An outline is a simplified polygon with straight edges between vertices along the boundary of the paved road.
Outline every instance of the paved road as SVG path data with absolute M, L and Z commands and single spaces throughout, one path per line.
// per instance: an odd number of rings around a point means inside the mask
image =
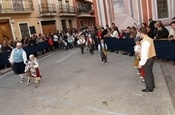
M 133 57 L 118 55 L 114 53 L 108 53 L 109 65 L 101 65 L 98 52 L 95 52 L 95 55 L 91 56 L 89 52 L 85 52 L 85 55 L 81 55 L 79 49 L 72 49 L 74 50 L 62 51 L 58 51 L 43 58 L 39 60 L 41 72 L 43 77 L 39 88 L 34 88 L 34 83 L 26 87 L 26 82 L 22 84 L 19 83 L 19 77 L 10 72 L 0 77 L 0 115 L 175 115 L 175 110 L 172 103 L 160 66 L 158 62 L 155 63 L 154 68 L 155 79 L 156 83 L 156 87 L 155 91 L 151 93 L 147 93 L 141 92 L 141 89 L 145 88 L 144 84 L 141 84 L 138 76 L 136 75 L 137 71 L 133 67 Z

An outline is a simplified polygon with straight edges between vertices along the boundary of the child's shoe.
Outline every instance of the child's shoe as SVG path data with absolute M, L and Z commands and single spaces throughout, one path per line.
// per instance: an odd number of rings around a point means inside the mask
M 39 86 L 38 83 L 35 83 L 35 88 L 37 88 Z
M 28 81 L 27 84 L 27 86 L 30 85 L 30 81 Z
M 20 83 L 23 83 L 25 79 L 23 78 L 22 77 Z

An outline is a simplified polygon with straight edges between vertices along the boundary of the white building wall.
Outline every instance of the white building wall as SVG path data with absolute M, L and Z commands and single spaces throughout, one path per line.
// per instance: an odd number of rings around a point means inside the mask
M 106 21 L 105 16 L 104 7 L 103 0 L 98 0 L 97 5 L 98 3 L 99 9 L 98 8 L 99 12 L 100 16 L 99 15 L 100 19 L 100 24 L 101 26 L 105 26 L 106 25 Z

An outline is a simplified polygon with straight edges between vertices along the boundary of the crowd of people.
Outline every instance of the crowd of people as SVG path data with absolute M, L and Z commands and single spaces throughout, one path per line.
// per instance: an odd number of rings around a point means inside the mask
M 42 35 L 41 33 L 38 35 L 33 35 L 29 38 L 30 37 L 21 38 L 23 39 L 19 40 L 18 39 L 13 41 L 4 39 L 1 45 L 0 46 L 0 52 L 11 52 L 14 47 L 15 49 L 15 44 L 20 41 L 23 45 L 23 47 L 28 46 L 34 45 L 40 42 L 44 41 L 48 41 L 48 42 L 50 46 L 49 48 L 42 51 L 43 52 L 37 52 L 42 54 L 58 49 L 64 49 L 66 50 L 71 49 L 78 46 L 77 42 L 79 38 L 77 36 L 81 33 L 84 37 L 86 42 L 89 35 L 90 35 L 93 40 L 94 44 L 94 49 L 98 49 L 98 43 L 99 45 L 101 39 L 107 38 L 110 37 L 114 37 L 120 39 L 133 39 L 140 35 L 138 35 L 138 29 L 141 27 L 146 27 L 148 36 L 153 39 L 164 39 L 175 40 L 175 34 L 174 36 L 175 26 L 175 17 L 172 19 L 171 28 L 169 31 L 164 26 L 161 21 L 155 21 L 151 19 L 148 21 L 150 22 L 147 26 L 147 24 L 142 22 L 140 26 L 129 26 L 125 29 L 120 29 L 113 23 L 112 22 L 111 27 L 107 24 L 105 28 L 103 27 L 97 27 L 93 25 L 82 29 L 68 29 L 64 31 L 59 31 L 58 29 L 55 33 L 51 33 L 51 32 L 46 35 Z M 0 69 L 3 69 L 7 67 L 10 67 L 10 64 L 6 64 L 8 65 L 1 66 Z M 123 52 L 121 53 L 125 55 L 128 54 L 127 52 Z M 133 53 L 129 53 L 129 55 L 131 56 L 135 55 Z M 119 50 L 114 52 L 119 53 Z M 35 54 L 36 57 L 39 54 Z
M 36 54 L 32 54 L 29 58 L 30 62 L 34 63 L 35 62 L 37 66 L 38 63 L 35 57 L 36 56 L 47 53 L 47 52 L 62 49 L 68 50 L 79 46 L 81 50 L 82 56 L 84 53 L 84 49 L 86 48 L 92 56 L 94 54 L 94 50 L 99 50 L 101 57 L 101 63 L 107 64 L 107 52 L 108 48 L 106 43 L 104 43 L 104 39 L 107 39 L 112 37 L 118 39 L 131 39 L 135 40 L 136 45 L 134 49 L 136 57 L 135 62 L 135 68 L 139 69 L 139 73 L 141 74 L 141 82 L 146 82 L 146 89 L 142 90 L 144 92 L 152 92 L 155 86 L 154 83 L 154 79 L 152 71 L 153 62 L 156 55 L 153 40 L 166 39 L 170 41 L 175 39 L 175 18 L 173 18 L 171 24 L 171 29 L 168 31 L 164 26 L 161 21 L 155 21 L 151 19 L 149 21 L 149 25 L 143 23 L 139 26 L 129 26 L 125 29 L 120 29 L 112 22 L 111 27 L 107 24 L 105 28 L 103 27 L 97 27 L 93 25 L 79 30 L 75 29 L 68 29 L 64 31 L 60 31 L 58 30 L 54 33 L 49 32 L 47 35 L 38 34 L 40 35 L 32 35 L 30 38 L 26 37 L 19 40 L 14 41 L 10 40 L 3 40 L 2 44 L 0 48 L 0 52 L 11 52 L 11 56 L 9 55 L 10 59 L 10 63 L 2 66 L 1 65 L 0 70 L 12 66 L 14 62 L 12 54 L 18 52 L 15 59 L 16 63 L 15 71 L 16 74 L 20 74 L 22 83 L 24 80 L 23 74 L 24 72 L 24 65 L 28 65 L 27 62 L 27 58 L 25 52 L 22 47 L 35 45 L 40 42 L 47 41 L 49 48 L 45 49 L 40 52 L 36 52 Z M 35 76 L 37 76 L 36 85 L 37 87 L 41 76 L 39 73 Z M 125 56 L 128 52 L 121 51 Z M 129 53 L 130 56 L 134 56 L 134 53 Z M 28 85 L 30 82 L 30 76 L 28 79 Z M 116 52 L 117 54 L 120 52 L 118 49 Z M 18 56 L 19 52 L 21 52 L 19 58 Z M 39 66 L 33 69 L 37 70 Z M 144 53 L 148 51 L 151 53 Z M 16 68 L 23 68 L 22 70 Z M 146 76 L 152 76 L 150 77 L 144 77 Z M 12 67 L 14 70 L 13 66 Z

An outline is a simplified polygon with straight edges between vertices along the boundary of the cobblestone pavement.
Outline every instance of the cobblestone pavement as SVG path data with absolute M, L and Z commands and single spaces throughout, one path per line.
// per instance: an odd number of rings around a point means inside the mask
M 172 100 L 165 81 L 160 65 L 158 61 L 155 62 L 154 67 L 154 72 L 156 85 L 156 89 L 151 93 L 145 93 L 140 90 L 145 89 L 145 85 L 140 83 L 140 79 L 137 75 L 137 71 L 133 67 L 133 57 L 125 56 L 118 54 L 108 52 L 108 65 L 102 64 L 100 62 L 100 57 L 98 52 L 96 51 L 94 55 L 91 56 L 87 50 L 84 55 L 81 55 L 79 49 L 72 49 L 74 50 L 62 51 L 58 51 L 47 56 L 46 56 L 39 60 L 41 72 L 43 77 L 40 85 L 38 88 L 34 88 L 33 82 L 28 86 L 26 86 L 26 81 L 22 84 L 19 83 L 20 79 L 19 76 L 13 74 L 13 72 L 9 72 L 1 76 L 0 77 L 0 115 L 175 115 L 175 110 L 173 106 Z

